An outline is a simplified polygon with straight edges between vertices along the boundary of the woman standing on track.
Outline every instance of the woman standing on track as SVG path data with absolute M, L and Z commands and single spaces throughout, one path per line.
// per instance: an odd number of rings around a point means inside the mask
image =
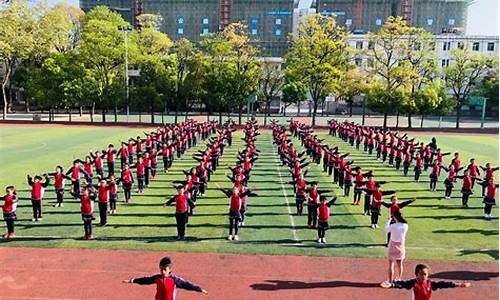
M 396 222 L 391 224 L 392 217 L 390 215 L 387 221 L 384 228 L 386 232 L 391 233 L 388 249 L 389 268 L 388 271 L 388 281 L 391 282 L 394 280 L 401 280 L 403 272 L 403 262 L 405 258 L 405 243 L 406 237 L 408 230 L 408 226 L 407 222 L 403 217 L 400 211 L 398 211 L 393 214 L 395 221 Z M 398 273 L 394 277 L 394 265 L 396 264 L 398 269 Z

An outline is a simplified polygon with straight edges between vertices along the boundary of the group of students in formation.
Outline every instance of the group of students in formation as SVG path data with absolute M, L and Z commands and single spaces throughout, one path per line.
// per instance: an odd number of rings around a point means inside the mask
M 443 158 L 451 153 L 444 153 L 437 145 L 436 139 L 432 138 L 431 142 L 427 144 L 410 139 L 406 134 L 402 135 L 399 132 L 364 126 L 350 122 L 339 122 L 332 119 L 329 123 L 329 133 L 342 139 L 358 150 L 363 142 L 363 150 L 370 155 L 375 151 L 377 159 L 383 163 L 387 162 L 399 171 L 403 162 L 403 175 L 406 176 L 413 165 L 414 180 L 418 182 L 422 172 L 428 172 L 430 180 L 429 191 L 437 192 L 437 184 L 443 169 L 446 173 L 444 184 L 444 199 L 450 200 L 454 187 L 458 180 L 462 180 L 462 206 L 468 209 L 470 196 L 474 193 L 474 187 L 477 181 L 482 188 L 481 194 L 483 198 L 484 208 L 484 218 L 490 221 L 492 208 L 496 204 L 495 199 L 499 185 L 495 181 L 495 171 L 499 171 L 499 167 L 493 167 L 489 162 L 484 166 L 477 165 L 474 158 L 470 158 L 468 164 L 462 164 L 459 152 L 455 152 L 449 164 L 444 163 Z M 485 173 L 481 179 L 481 172 Z
M 45 188 L 50 186 L 52 179 L 57 200 L 55 207 L 64 207 L 65 180 L 71 181 L 70 194 L 74 199 L 79 201 L 84 230 L 84 239 L 93 239 L 92 230 L 92 223 L 94 219 L 94 201 L 97 200 L 101 227 L 106 225 L 108 216 L 116 213 L 116 205 L 118 198 L 118 185 L 122 185 L 124 196 L 124 204 L 132 202 L 132 190 L 136 183 L 137 193 L 142 193 L 157 173 L 159 155 L 163 160 L 163 169 L 165 173 L 172 165 L 175 156 L 179 159 L 188 149 L 196 145 L 199 140 L 206 140 L 217 131 L 217 122 L 213 121 L 200 124 L 192 120 L 188 120 L 177 125 L 170 124 L 160 127 L 155 131 L 145 134 L 144 138 L 139 137 L 127 139 L 117 151 L 113 144 L 109 144 L 107 149 L 102 151 L 90 151 L 84 160 L 75 159 L 71 166 L 65 173 L 63 167 L 59 165 L 55 168 L 55 172 L 32 176 L 27 175 L 27 181 L 31 189 L 31 201 L 33 213 L 32 221 L 38 222 L 43 220 L 43 201 Z M 7 227 L 7 232 L 3 238 L 15 238 L 15 230 L 16 211 L 18 200 L 14 186 L 7 186 L 2 208 Z M 202 162 L 197 170 L 206 177 L 209 171 Z M 120 158 L 120 172 L 115 175 L 115 161 Z M 226 135 L 228 130 L 223 128 L 219 131 L 219 135 Z M 107 176 L 105 176 L 104 161 L 107 166 Z

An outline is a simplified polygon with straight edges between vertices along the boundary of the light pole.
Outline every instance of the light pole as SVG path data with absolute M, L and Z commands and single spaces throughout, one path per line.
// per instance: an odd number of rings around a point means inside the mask
M 124 41 L 125 47 L 125 74 L 126 94 L 126 121 L 128 124 L 129 120 L 129 83 L 128 62 L 128 33 L 132 31 L 132 27 L 130 25 L 128 26 L 119 26 L 119 30 L 125 33 L 125 37 Z M 115 112 L 116 110 L 116 100 L 115 102 Z M 115 115 L 115 123 L 116 121 L 116 113 Z

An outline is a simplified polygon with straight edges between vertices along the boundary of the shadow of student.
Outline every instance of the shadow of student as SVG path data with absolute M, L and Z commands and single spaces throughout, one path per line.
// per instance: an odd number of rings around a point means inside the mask
M 380 283 L 366 283 L 362 282 L 340 281 L 309 282 L 296 281 L 276 280 L 266 280 L 265 283 L 256 283 L 249 286 L 254 290 L 268 291 L 283 290 L 290 289 L 288 290 L 299 289 L 310 289 L 325 288 L 346 287 L 367 288 L 371 288 L 378 287 Z
M 485 272 L 463 271 L 445 271 L 441 272 L 432 274 L 433 279 L 434 278 L 450 280 L 454 280 L 475 281 L 481 281 L 490 280 L 494 278 L 499 278 L 499 272 Z

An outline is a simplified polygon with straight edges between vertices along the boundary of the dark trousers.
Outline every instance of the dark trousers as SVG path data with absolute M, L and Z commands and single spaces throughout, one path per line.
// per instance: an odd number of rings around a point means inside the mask
M 410 163 L 405 161 L 403 164 L 403 171 L 405 177 L 408 174 Z
M 32 198 L 31 203 L 32 201 L 33 214 L 33 218 L 37 220 L 41 218 L 42 218 L 42 209 L 41 200 L 33 200 Z
M 493 204 L 485 204 L 484 209 L 484 213 L 487 214 L 491 214 Z
M 326 229 L 327 231 L 329 226 L 328 223 L 328 222 L 319 220 L 321 221 L 318 222 L 318 238 L 324 238 L 326 233 Z
M 373 225 L 378 224 L 378 221 L 380 213 L 380 207 L 377 208 L 371 207 L 371 222 Z
M 362 191 L 360 189 L 356 189 L 355 187 L 354 192 L 354 202 L 360 202 Z
M 400 158 L 396 158 L 395 160 L 396 162 L 396 166 L 395 166 L 398 171 L 400 168 L 401 163 L 401 159 Z
M 129 165 L 132 165 L 133 163 L 133 153 L 129 153 L 128 157 L 128 161 Z M 122 168 L 123 170 L 123 167 Z
M 72 183 L 72 193 L 73 197 L 78 198 L 80 194 L 80 181 L 78 180 L 73 180 Z
M 124 196 L 126 201 L 129 201 L 131 198 L 131 188 L 132 188 L 131 184 L 129 184 L 123 183 Z
M 98 203 L 99 207 L 100 223 L 100 225 L 104 225 L 107 224 L 107 216 L 108 202 L 103 202 L 99 201 Z
M 305 200 L 303 196 L 296 196 L 296 203 L 297 215 L 301 216 L 303 211 L 303 203 Z
M 114 175 L 114 161 L 109 161 L 107 162 L 108 170 L 108 176 Z
M 63 203 L 63 201 L 64 189 L 56 189 L 56 193 L 57 203 L 59 204 Z
M 437 177 L 433 176 L 430 176 L 430 183 L 429 188 L 432 190 L 436 189 L 437 181 Z
M 101 169 L 97 168 L 96 169 L 96 174 L 100 176 L 101 177 L 105 176 L 104 175 L 104 172 L 102 168 Z
M 308 212 L 308 223 L 307 221 L 308 226 L 311 226 L 316 227 L 317 224 L 318 212 L 316 205 L 312 204 L 308 204 L 307 206 Z
M 230 218 L 229 221 L 229 235 L 233 235 L 233 229 L 236 236 L 238 233 L 239 225 L 239 221 L 241 221 L 237 218 Z
M 338 168 L 335 168 L 334 166 L 333 175 L 333 183 L 337 183 L 338 181 L 339 176 L 339 172 Z
M 10 233 L 14 233 L 14 229 L 15 225 L 14 226 L 15 218 L 15 213 L 13 212 L 11 213 L 4 213 L 4 219 L 6 222 L 7 228 L 7 232 Z
M 420 168 L 415 167 L 414 172 L 415 172 L 414 177 L 415 181 L 417 181 L 418 183 L 420 175 L 422 171 L 421 170 Z
M 453 186 L 453 184 L 451 183 L 446 183 L 445 181 L 445 186 L 446 188 L 445 193 L 445 197 L 451 197 Z
M 92 235 L 92 222 L 93 216 L 91 215 L 93 214 L 87 215 L 82 214 L 82 219 L 84 223 L 84 228 L 85 236 L 89 236 Z
M 145 170 L 145 174 L 144 178 L 145 186 L 148 187 L 150 178 L 150 167 L 146 167 Z
M 164 158 L 163 161 L 164 166 L 164 170 L 168 170 L 169 166 L 168 158 Z
M 368 214 L 370 214 L 371 196 L 372 198 L 371 194 L 365 194 L 364 199 L 364 212 Z
M 184 239 L 185 235 L 186 225 L 187 221 L 187 217 L 188 213 L 187 212 L 181 213 L 176 212 L 175 215 L 177 228 L 178 238 L 180 239 Z
M 141 191 L 145 188 L 144 187 L 145 176 L 138 176 L 138 187 L 139 191 Z
M 344 187 L 344 196 L 349 196 L 350 193 L 350 189 L 351 185 L 345 184 Z
M 125 169 L 124 168 L 124 166 L 127 162 L 127 158 L 126 157 L 122 157 L 120 158 L 121 166 L 121 170 Z
M 118 197 L 118 195 L 117 194 L 111 195 L 110 193 L 110 210 L 116 210 L 116 204 Z
M 340 171 L 338 174 L 338 179 L 339 187 L 341 187 L 341 189 L 344 185 L 344 172 Z

